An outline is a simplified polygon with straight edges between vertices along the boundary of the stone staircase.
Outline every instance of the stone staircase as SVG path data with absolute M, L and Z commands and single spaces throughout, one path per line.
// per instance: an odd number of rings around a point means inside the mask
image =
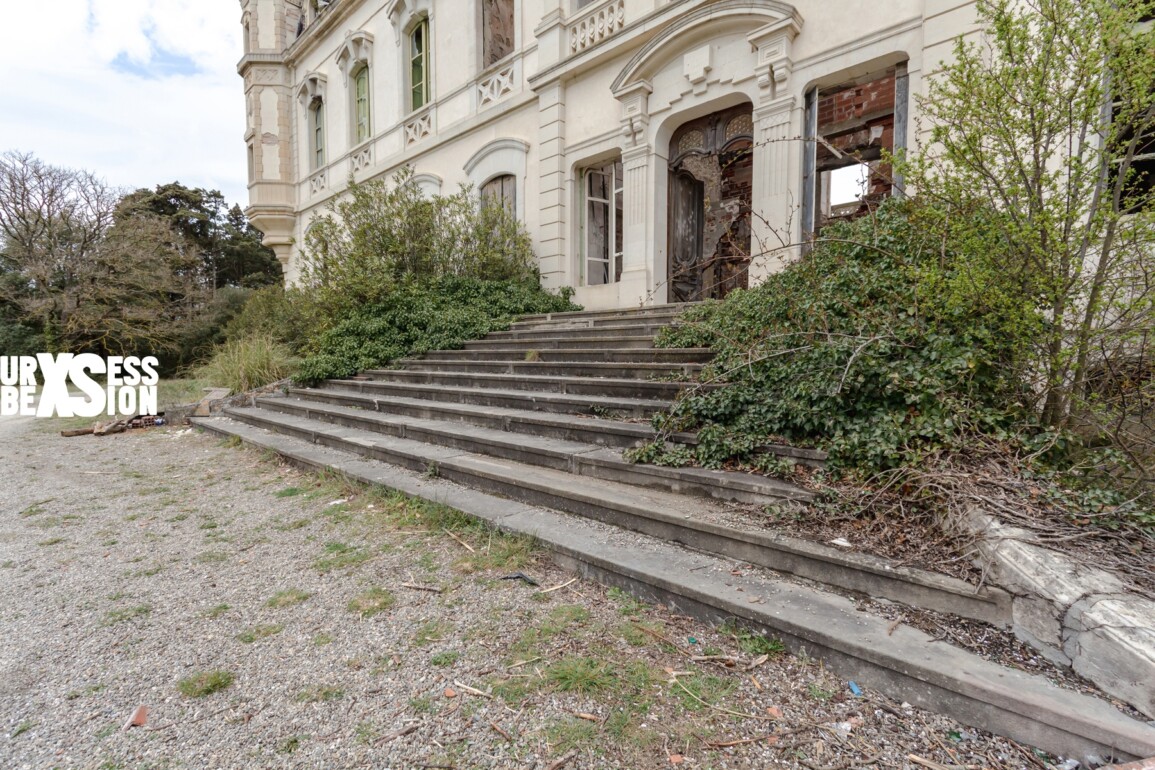
M 684 388 L 704 387 L 693 380 L 712 355 L 705 349 L 654 349 L 653 336 L 685 308 L 674 305 L 622 311 L 559 313 L 527 317 L 460 350 L 441 351 L 311 388 L 290 387 L 284 395 L 253 398 L 249 406 L 227 408 L 221 416 L 194 419 L 201 428 L 272 450 L 303 466 L 334 468 L 350 476 L 451 505 L 505 529 L 535 535 L 562 562 L 587 575 L 712 620 L 735 617 L 824 659 L 850 677 L 897 697 L 1060 754 L 1095 753 L 1123 758 L 1155 755 L 1155 729 L 1125 717 L 1100 701 L 1057 688 L 1036 677 L 1007 670 L 921 634 L 858 610 L 850 597 L 866 595 L 1004 626 L 1010 623 L 1010 596 L 994 587 L 980 590 L 947 577 L 892 565 L 883 560 L 767 530 L 763 508 L 806 504 L 812 494 L 792 484 L 752 474 L 630 464 L 621 451 L 655 436 L 647 417 L 666 409 Z M 822 452 L 776 445 L 771 449 L 800 463 L 822 465 Z M 693 444 L 693 434 L 676 434 L 668 440 Z

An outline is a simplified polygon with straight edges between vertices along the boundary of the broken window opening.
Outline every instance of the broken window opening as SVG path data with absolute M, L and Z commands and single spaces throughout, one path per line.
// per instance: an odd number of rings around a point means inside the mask
M 816 237 L 823 227 L 832 222 L 852 219 L 869 212 L 894 193 L 895 181 L 891 167 L 882 158 L 905 145 L 904 125 L 906 113 L 906 67 L 900 64 L 842 84 L 812 91 L 807 100 L 807 133 L 815 139 L 806 143 L 803 226 L 807 237 Z
M 503 59 L 514 51 L 514 0 L 482 0 L 482 41 L 483 55 L 482 68 L 487 68 Z

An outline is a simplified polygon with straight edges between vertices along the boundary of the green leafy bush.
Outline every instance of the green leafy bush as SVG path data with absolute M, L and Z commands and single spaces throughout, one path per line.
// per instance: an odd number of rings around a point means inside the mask
M 316 353 L 306 358 L 295 377 L 299 382 L 312 383 L 323 379 L 345 377 L 363 369 L 381 366 L 403 357 L 422 354 L 431 350 L 461 348 L 465 341 L 482 337 L 492 331 L 507 329 L 512 319 L 523 314 L 565 311 L 579 309 L 569 302 L 569 294 L 555 295 L 542 290 L 534 280 L 488 280 L 458 276 L 445 276 L 424 283 L 406 285 L 396 289 L 381 303 L 350 310 L 319 338 Z
M 858 221 L 827 228 L 812 252 L 754 289 L 732 293 L 722 302 L 703 305 L 686 312 L 683 325 L 664 330 L 658 342 L 665 347 L 711 346 L 717 353 L 704 378 L 728 383 L 720 389 L 692 391 L 655 422 L 660 430 L 698 430 L 700 443 L 693 449 L 697 462 L 712 468 L 734 459 L 758 466 L 761 446 L 774 437 L 827 448 L 831 466 L 874 470 L 898 466 L 922 449 L 949 446 L 969 430 L 995 431 L 1022 418 L 1023 391 L 1018 377 L 1024 333 L 1031 328 L 1029 308 L 1016 313 L 966 300 L 975 294 L 953 290 L 964 276 L 967 254 L 944 250 L 941 243 L 926 243 L 911 205 L 894 204 Z M 646 456 L 662 453 L 661 443 L 642 449 Z

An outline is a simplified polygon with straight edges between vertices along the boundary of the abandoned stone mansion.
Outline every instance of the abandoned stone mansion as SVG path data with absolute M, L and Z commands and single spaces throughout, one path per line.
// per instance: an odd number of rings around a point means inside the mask
M 453 192 L 464 182 L 510 207 L 529 229 L 546 287 L 575 286 L 575 300 L 591 310 L 716 297 L 770 272 L 818 227 L 890 192 L 889 174 L 870 174 L 885 150 L 905 147 L 913 131 L 912 96 L 959 36 L 974 30 L 971 0 L 798 0 L 793 4 L 771 0 L 241 0 L 245 53 L 239 64 L 246 94 L 250 216 L 284 264 L 290 282 L 297 274 L 297 246 L 313 216 L 354 181 L 384 177 L 409 164 L 423 190 Z

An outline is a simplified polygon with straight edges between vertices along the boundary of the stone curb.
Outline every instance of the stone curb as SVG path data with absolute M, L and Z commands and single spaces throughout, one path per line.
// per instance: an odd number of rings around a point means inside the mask
M 982 563 L 991 570 L 993 581 L 1012 594 L 1012 628 L 1016 636 L 1057 664 L 1068 666 L 1112 696 L 1123 700 L 1151 718 L 1155 718 L 1155 601 L 1128 592 L 1120 580 L 1106 571 L 1081 566 L 1067 556 L 1028 542 L 1034 537 L 1028 530 L 1007 526 L 985 512 L 973 509 L 961 526 L 976 537 Z
M 1010 670 L 948 645 L 934 644 L 935 639 L 905 625 L 893 630 L 885 619 L 858 612 L 850 600 L 792 584 L 728 577 L 731 562 L 652 539 L 640 539 L 627 545 L 617 544 L 587 521 L 436 480 L 426 480 L 401 469 L 222 418 L 196 419 L 195 425 L 219 435 L 238 436 L 248 443 L 277 452 L 290 461 L 307 468 L 333 468 L 353 477 L 448 505 L 507 530 L 533 535 L 554 553 L 557 561 L 578 571 L 713 622 L 731 616 L 782 638 L 789 648 L 820 658 L 832 669 L 868 687 L 978 727 L 1055 753 L 1082 759 L 1098 755 L 1125 761 L 1155 753 L 1155 728 L 1129 718 L 1099 699 L 1055 687 L 1042 677 Z

